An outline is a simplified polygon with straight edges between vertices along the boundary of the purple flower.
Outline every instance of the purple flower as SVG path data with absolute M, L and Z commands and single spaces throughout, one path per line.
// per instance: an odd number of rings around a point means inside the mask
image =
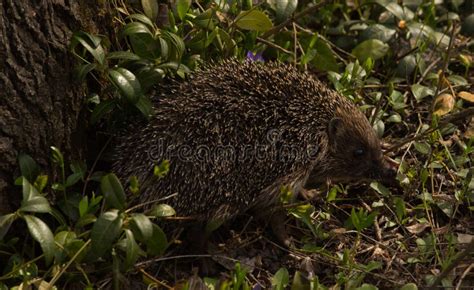
M 253 61 L 259 61 L 264 62 L 264 60 L 262 56 L 262 53 L 260 52 L 254 54 L 253 52 L 249 51 L 248 50 L 246 57 L 248 60 Z

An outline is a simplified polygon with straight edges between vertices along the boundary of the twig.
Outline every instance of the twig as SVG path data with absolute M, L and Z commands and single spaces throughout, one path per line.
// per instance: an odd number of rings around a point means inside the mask
M 439 75 L 438 84 L 434 95 L 437 96 L 439 91 L 441 88 L 444 78 L 445 73 L 447 69 L 452 50 L 454 42 L 456 27 L 456 23 L 453 23 L 452 28 L 452 32 L 450 37 L 450 41 L 447 49 L 446 56 L 445 61 L 444 59 L 443 67 L 440 74 Z
M 272 42 L 260 37 L 257 37 L 257 41 L 258 41 L 269 46 L 279 50 L 287 54 L 292 54 L 294 53 Z
M 462 274 L 455 288 L 455 290 L 459 290 L 461 287 L 462 283 L 464 279 L 467 275 L 474 267 L 474 263 L 471 263 Z
M 143 269 L 139 269 L 139 273 L 140 272 L 148 278 L 153 281 L 157 284 L 161 286 L 166 288 L 167 289 L 174 289 L 174 288 L 170 286 L 165 283 L 158 280 L 153 276 L 151 275 Z

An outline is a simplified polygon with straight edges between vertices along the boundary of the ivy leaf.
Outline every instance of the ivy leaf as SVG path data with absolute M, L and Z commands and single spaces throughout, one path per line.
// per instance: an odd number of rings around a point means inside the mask
M 366 61 L 369 57 L 374 61 L 381 58 L 385 56 L 389 49 L 388 45 L 377 39 L 369 39 L 359 44 L 352 50 L 352 54 L 357 57 L 358 60 L 362 63 Z
M 242 29 L 247 30 L 262 32 L 266 31 L 272 28 L 272 23 L 266 14 L 260 11 L 256 10 L 251 10 L 247 11 L 242 11 L 237 17 L 235 21 L 236 26 Z

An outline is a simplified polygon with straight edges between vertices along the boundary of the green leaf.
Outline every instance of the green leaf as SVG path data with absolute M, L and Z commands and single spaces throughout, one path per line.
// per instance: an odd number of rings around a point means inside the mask
M 267 2 L 274 11 L 275 11 L 277 22 L 281 22 L 287 19 L 296 10 L 298 2 L 297 0 L 268 0 Z
M 125 243 L 126 247 L 126 251 L 125 266 L 124 264 L 125 269 L 130 269 L 135 263 L 139 257 L 139 253 L 140 249 L 138 245 L 135 240 L 133 233 L 128 229 L 126 229 L 125 232 L 126 238 Z
M 57 147 L 53 146 L 50 147 L 52 151 L 52 156 L 53 162 L 59 165 L 59 167 L 64 168 L 64 158 L 61 152 Z
M 151 210 L 150 215 L 152 215 L 156 217 L 167 217 L 174 216 L 176 213 L 174 209 L 170 206 L 166 204 L 158 204 Z
M 166 249 L 168 245 L 168 242 L 165 234 L 161 228 L 158 225 L 154 224 L 152 225 L 153 229 L 153 232 L 152 237 L 145 242 L 147 246 L 147 253 L 148 253 L 153 256 L 159 256 L 163 254 Z
M 120 181 L 115 174 L 111 173 L 106 175 L 101 178 L 101 190 L 105 198 L 107 205 L 114 208 L 121 210 L 125 208 L 126 202 L 126 196 L 123 188 Z
M 41 193 L 46 186 L 48 181 L 48 176 L 46 175 L 39 175 L 36 179 L 34 183 L 34 187 Z
M 109 70 L 109 76 L 111 80 L 122 96 L 126 98 L 130 103 L 135 104 L 143 94 L 141 88 L 139 81 L 133 73 L 126 69 L 121 67 Z
M 133 52 L 139 56 L 139 57 L 151 60 L 154 60 L 160 57 L 160 46 L 157 40 L 155 40 L 153 36 L 148 34 L 133 34 L 129 36 Z
M 143 214 L 136 214 L 132 216 L 131 220 L 131 224 L 134 229 L 136 229 L 139 234 L 138 236 L 140 241 L 141 240 L 146 241 L 150 239 L 152 237 L 153 233 L 153 225 L 149 218 Z
M 12 223 L 16 220 L 18 216 L 14 213 L 9 213 L 11 214 L 8 214 L 0 216 L 0 240 L 1 242 L 8 231 Z
M 29 182 L 33 183 L 38 175 L 39 175 L 40 170 L 37 164 L 32 157 L 26 154 L 21 153 L 18 157 L 19 163 L 20 171 L 23 177 L 25 177 Z
M 79 203 L 78 210 L 79 208 L 79 216 L 82 217 L 87 213 L 89 206 L 88 200 L 88 196 L 87 195 L 83 197 Z
M 376 0 L 375 2 L 382 6 L 384 8 L 398 18 L 404 20 L 409 20 L 413 19 L 414 15 L 412 11 L 405 7 L 400 6 L 396 1 L 386 0 Z
M 387 118 L 386 121 L 387 122 L 400 123 L 402 120 L 401 116 L 397 113 L 394 113 L 394 114 Z
M 159 68 L 154 68 L 152 69 L 142 70 L 137 74 L 137 78 L 139 79 L 142 89 L 142 90 L 145 94 L 151 88 L 164 78 L 165 74 L 164 70 L 163 70 Z M 140 99 L 138 103 L 145 101 Z M 148 99 L 148 96 L 144 98 Z
M 174 54 L 172 58 L 171 51 L 170 52 L 169 59 L 172 60 L 179 61 L 182 57 L 185 51 L 185 45 L 183 39 L 177 35 L 173 33 L 166 31 L 162 31 L 162 33 L 161 37 L 167 41 L 167 43 L 171 44 L 171 47 L 174 47 Z
M 160 37 L 158 39 L 161 51 L 161 56 L 164 60 L 168 60 L 170 55 L 169 50 L 168 42 L 164 39 L 164 38 Z
M 287 269 L 285 268 L 280 268 L 275 274 L 272 278 L 272 282 L 273 289 L 279 290 L 283 290 L 288 285 L 289 281 L 289 274 Z
M 122 31 L 122 36 L 129 36 L 137 34 L 145 34 L 149 36 L 153 37 L 153 35 L 148 27 L 144 24 L 140 22 L 132 22 L 125 25 Z
M 402 222 L 403 218 L 405 217 L 407 212 L 406 209 L 404 200 L 398 197 L 395 197 L 393 201 L 395 206 L 395 211 L 399 222 Z
M 424 142 L 415 142 L 414 145 L 415 149 L 419 152 L 425 155 L 429 155 L 431 151 L 431 147 L 428 143 Z
M 376 286 L 364 283 L 365 284 L 363 284 L 359 287 L 355 288 L 355 290 L 378 290 L 378 288 Z
M 123 221 L 123 217 L 118 210 L 114 209 L 102 214 L 97 220 L 94 224 L 91 231 L 91 254 L 93 259 L 101 257 L 107 252 L 111 250 L 112 244 L 116 239 L 119 235 L 121 231 Z
M 316 52 L 316 54 L 314 58 L 311 62 L 316 68 L 322 71 L 339 71 L 339 66 L 333 53 L 328 44 L 322 39 L 318 38 L 315 43 L 314 47 Z
M 108 53 L 107 58 L 108 59 L 130 60 L 139 60 L 141 59 L 140 56 L 128 51 L 114 51 L 116 52 L 112 52 Z
M 414 283 L 408 283 L 406 284 L 399 289 L 401 290 L 418 290 L 417 285 Z
M 191 4 L 191 0 L 177 0 L 176 3 L 176 8 L 179 19 L 182 20 L 185 18 L 186 14 L 189 9 Z
M 360 62 L 365 62 L 367 58 L 371 57 L 374 61 L 381 58 L 385 56 L 389 49 L 388 45 L 377 39 L 370 39 L 363 42 L 359 44 L 352 50 L 352 54 L 357 57 Z
M 105 65 L 105 51 L 101 44 L 102 40 L 100 37 L 92 35 L 88 33 L 82 31 L 73 34 L 71 42 L 71 47 L 73 50 L 80 43 L 97 61 L 101 65 Z
M 138 178 L 135 176 L 131 176 L 129 179 L 129 189 L 130 191 L 133 195 L 137 195 L 140 189 L 139 184 Z
M 145 14 L 150 20 L 154 22 L 156 20 L 158 13 L 158 1 L 156 0 L 141 0 L 141 3 Z
M 417 101 L 421 101 L 424 98 L 428 96 L 433 96 L 434 94 L 434 90 L 428 87 L 418 84 L 414 84 L 411 86 L 411 90 L 414 96 Z
M 240 28 L 246 30 L 256 31 L 260 32 L 264 32 L 272 28 L 272 23 L 266 14 L 260 11 L 256 10 L 250 10 L 248 11 L 243 11 L 239 14 L 235 20 L 235 25 Z
M 360 41 L 363 41 L 371 39 L 377 39 L 385 43 L 389 42 L 396 33 L 396 29 L 391 29 L 383 25 L 379 24 L 375 24 L 368 27 L 363 31 L 361 32 L 360 37 Z
M 82 178 L 82 174 L 80 173 L 73 173 L 67 177 L 65 186 L 68 187 L 69 187 L 77 183 Z
M 358 210 L 357 212 L 355 208 L 352 208 L 351 213 L 351 215 L 345 226 L 348 227 L 353 227 L 359 232 L 360 232 L 364 229 L 370 226 L 374 223 L 377 212 L 373 212 L 369 214 L 368 215 L 366 211 L 362 209 Z
M 450 38 L 448 35 L 438 32 L 434 30 L 429 26 L 425 24 L 414 21 L 412 21 L 407 24 L 407 26 L 412 34 L 416 36 L 420 35 L 422 36 L 433 43 L 433 44 L 438 45 L 442 48 L 446 48 L 449 46 Z
M 139 99 L 135 106 L 147 119 L 150 119 L 154 111 L 153 110 L 153 105 L 148 97 L 144 95 L 142 95 Z
M 61 231 L 55 235 L 55 241 L 60 245 L 64 246 L 69 242 L 73 240 L 77 237 L 75 233 L 76 232 L 68 231 Z
M 61 231 L 54 236 L 56 244 L 61 245 L 60 250 L 55 252 L 56 263 L 60 263 L 64 262 L 67 258 L 71 258 L 85 245 L 85 241 L 78 239 L 75 232 L 71 231 Z M 85 255 L 85 250 L 76 257 L 75 262 L 79 262 Z
M 214 11 L 213 9 L 208 9 L 202 13 L 198 15 L 193 19 L 191 21 L 192 23 L 201 28 L 205 30 L 214 30 L 216 26 L 213 19 Z
M 170 165 L 168 160 L 163 160 L 159 165 L 155 165 L 154 168 L 154 175 L 160 178 L 164 177 L 169 171 L 169 169 Z
M 54 256 L 55 250 L 56 252 L 56 247 L 53 234 L 49 228 L 46 223 L 45 223 L 40 219 L 34 216 L 30 215 L 23 216 L 27 224 L 28 229 L 31 235 L 40 245 L 42 249 L 45 256 L 46 264 L 50 264 Z
M 296 271 L 294 275 L 293 280 L 291 284 L 291 290 L 303 290 L 312 289 L 311 286 L 310 282 L 308 280 L 305 276 L 305 275 L 300 272 L 301 271 Z M 315 289 L 320 289 L 316 287 Z
M 370 183 L 370 187 L 372 188 L 383 196 L 386 197 L 390 196 L 391 193 L 389 189 L 380 183 L 376 181 L 374 181 Z
M 109 112 L 113 110 L 116 106 L 117 104 L 116 100 L 112 99 L 110 100 L 103 101 L 95 107 L 91 115 L 91 123 L 94 124 Z
M 86 77 L 88 73 L 97 68 L 97 64 L 95 63 L 91 63 L 89 64 L 83 64 L 79 66 L 75 69 L 75 74 L 77 78 L 80 82 L 83 82 Z
M 459 75 L 451 75 L 447 77 L 448 80 L 454 84 L 460 86 L 465 86 L 469 85 L 469 82 L 463 77 Z
M 147 26 L 147 28 L 152 29 L 154 28 L 153 22 L 147 16 L 142 14 L 136 13 L 137 14 L 132 14 L 126 18 L 129 19 L 133 21 L 138 21 Z
M 31 185 L 31 183 L 24 177 L 22 181 L 22 186 L 23 198 L 21 202 L 21 206 L 19 210 L 23 212 L 30 212 L 49 213 L 51 212 L 51 208 L 47 199 L 39 193 L 35 187 Z

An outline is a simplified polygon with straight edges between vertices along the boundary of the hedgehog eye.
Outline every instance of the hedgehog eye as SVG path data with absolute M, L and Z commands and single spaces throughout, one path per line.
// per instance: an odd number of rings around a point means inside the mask
M 363 156 L 365 154 L 365 150 L 361 148 L 359 148 L 353 151 L 353 153 L 354 157 L 358 158 Z

